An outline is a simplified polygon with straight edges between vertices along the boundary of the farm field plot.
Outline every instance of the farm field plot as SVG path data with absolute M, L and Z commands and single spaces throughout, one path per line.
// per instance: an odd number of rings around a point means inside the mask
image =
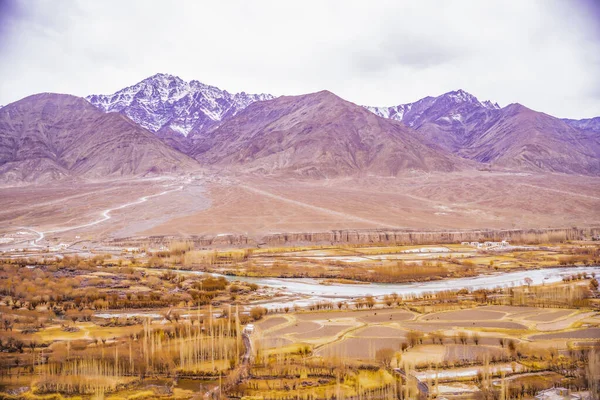
M 531 321 L 550 322 L 561 318 L 566 317 L 572 314 L 572 310 L 560 310 L 556 311 L 549 311 L 545 313 L 542 313 L 538 315 L 528 316 L 523 319 Z
M 369 338 L 367 337 L 378 338 L 387 338 L 406 337 L 406 331 L 395 327 L 389 326 L 369 326 L 367 327 L 353 332 L 352 336 L 357 337 L 362 337 Z
M 420 319 L 424 321 L 436 320 L 455 321 L 466 321 L 489 320 L 497 320 L 501 319 L 507 315 L 501 312 L 492 311 L 477 309 L 473 310 L 468 310 L 452 311 L 428 315 Z
M 595 339 L 600 340 L 600 328 L 588 328 L 586 329 L 581 329 L 577 330 L 545 334 L 530 336 L 530 339 L 538 340 L 557 339 Z
M 281 337 L 277 337 L 265 336 L 255 341 L 259 346 L 265 349 L 274 348 L 278 348 L 286 346 L 294 343 L 293 340 Z
M 412 320 L 414 317 L 414 315 L 408 312 L 400 311 L 384 311 L 380 310 L 371 314 L 366 314 L 358 318 L 359 321 L 367 323 L 389 322 L 392 321 L 403 321 Z
M 508 350 L 496 345 L 497 343 L 493 346 L 477 345 L 448 344 L 444 345 L 445 348 L 444 361 L 452 362 L 467 361 L 483 361 L 485 357 L 494 358 L 500 358 L 507 354 Z
M 276 330 L 271 333 L 272 335 L 301 334 L 313 331 L 319 329 L 323 326 L 318 323 L 307 321 L 303 321 L 298 323 L 282 328 Z
M 375 358 L 377 351 L 385 348 L 400 349 L 401 345 L 405 340 L 402 338 L 390 338 L 386 337 L 376 338 L 365 338 L 349 337 L 343 340 L 326 345 L 316 350 L 316 356 L 331 357 L 355 359 L 366 360 Z
M 354 325 L 339 325 L 324 325 L 317 329 L 312 331 L 296 334 L 293 335 L 301 340 L 327 338 L 333 336 L 337 336 L 344 331 L 354 327 Z
M 443 322 L 438 322 L 437 320 L 434 322 L 410 322 L 405 323 L 405 326 L 411 329 L 427 331 L 429 332 L 442 329 L 463 328 L 483 328 L 513 330 L 525 330 L 529 327 L 521 323 L 506 321 L 465 321 Z
M 596 314 L 592 312 L 579 312 L 557 320 L 549 322 L 541 322 L 536 325 L 536 329 L 540 331 L 555 331 L 567 329 L 574 324 L 584 320 L 589 317 L 590 317 Z
M 369 311 L 365 310 L 353 311 L 337 311 L 313 313 L 299 313 L 294 316 L 299 320 L 314 321 L 346 319 L 354 319 L 365 322 L 369 321 L 374 322 L 388 321 L 392 316 L 392 319 L 403 320 L 408 320 L 414 318 L 414 314 L 403 310 L 380 310 Z
M 256 325 L 262 330 L 268 330 L 277 326 L 285 323 L 289 320 L 283 317 L 273 317 L 260 322 Z

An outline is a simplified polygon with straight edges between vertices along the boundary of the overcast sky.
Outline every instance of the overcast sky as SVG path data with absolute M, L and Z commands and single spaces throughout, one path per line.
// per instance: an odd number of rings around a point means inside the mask
M 229 1 L 69 0 L 0 0 L 0 104 L 6 104 L 37 92 L 59 92 L 80 95 L 112 93 L 158 72 L 171 73 L 187 80 L 195 79 L 230 91 L 263 92 L 276 95 L 305 93 L 327 89 L 354 103 L 373 105 L 395 105 L 461 88 L 484 100 L 491 99 L 503 106 L 515 102 L 561 117 L 582 118 L 600 115 L 600 0 L 404 1 Z

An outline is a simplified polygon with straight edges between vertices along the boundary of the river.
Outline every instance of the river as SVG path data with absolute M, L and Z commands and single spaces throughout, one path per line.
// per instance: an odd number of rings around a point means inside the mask
M 273 278 L 241 277 L 185 270 L 161 270 L 190 275 L 202 275 L 218 277 L 223 277 L 230 281 L 241 281 L 264 286 L 277 291 L 280 296 L 260 303 L 261 306 L 271 309 L 278 309 L 296 306 L 303 307 L 322 301 L 344 301 L 371 295 L 378 297 L 393 293 L 404 296 L 417 295 L 447 290 L 472 289 L 488 289 L 512 287 L 526 285 L 525 279 L 530 277 L 532 285 L 548 284 L 561 281 L 563 277 L 579 273 L 595 274 L 600 277 L 600 266 L 588 266 L 586 267 L 567 267 L 508 272 L 501 272 L 473 277 L 457 278 L 425 282 L 405 283 L 335 284 L 321 284 L 320 280 L 308 278 Z M 163 318 L 155 311 L 141 310 L 134 312 L 107 312 L 95 314 L 98 317 L 105 318 L 137 316 L 155 318 Z
M 418 295 L 429 292 L 437 292 L 447 290 L 458 290 L 463 288 L 472 289 L 487 289 L 500 288 L 526 285 L 525 279 L 530 277 L 532 285 L 557 282 L 561 281 L 564 276 L 580 273 L 595 274 L 600 277 L 600 266 L 588 266 L 586 267 L 567 267 L 508 272 L 500 272 L 472 277 L 456 278 L 425 282 L 401 283 L 339 284 L 341 283 L 322 284 L 320 280 L 308 278 L 268 278 L 242 277 L 210 274 L 214 276 L 222 276 L 231 281 L 240 281 L 252 283 L 280 290 L 286 294 L 309 296 L 315 300 L 322 299 L 349 299 L 359 297 L 363 297 L 368 294 L 375 296 L 383 296 L 387 294 L 396 293 L 400 295 Z M 205 274 L 201 272 L 179 270 L 174 272 L 197 274 Z

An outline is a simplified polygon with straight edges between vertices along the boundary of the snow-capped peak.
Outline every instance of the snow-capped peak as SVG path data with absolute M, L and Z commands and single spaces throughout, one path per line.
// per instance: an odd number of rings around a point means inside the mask
M 448 98 L 458 103 L 468 103 L 483 107 L 490 109 L 500 109 L 499 105 L 488 100 L 481 102 L 476 97 L 469 93 L 461 89 L 454 91 L 450 92 L 438 97 L 441 98 Z
M 219 88 L 205 84 L 195 80 L 188 82 L 174 75 L 163 73 L 159 73 L 145 79 L 134 85 L 125 88 L 110 95 L 93 95 L 86 97 L 89 102 L 106 112 L 119 112 L 124 114 L 140 125 L 154 132 L 161 130 L 169 129 L 187 136 L 192 130 L 201 131 L 228 116 L 235 115 L 253 102 L 272 99 L 273 96 L 266 94 L 248 94 L 244 92 L 233 94 Z
M 472 95 L 465 91 L 461 89 L 458 89 L 460 90 L 450 92 L 443 95 L 453 99 L 456 101 L 461 102 L 478 102 L 478 100 Z
M 490 109 L 499 109 L 501 108 L 497 102 L 492 103 L 490 100 L 486 100 L 481 103 L 487 108 Z
M 381 117 L 401 121 L 410 126 L 418 125 L 421 120 L 431 114 L 435 115 L 436 119 L 450 122 L 452 121 L 463 122 L 465 116 L 461 113 L 466 106 L 468 110 L 473 111 L 482 110 L 495 110 L 500 109 L 499 105 L 488 100 L 481 102 L 473 95 L 461 89 L 459 89 L 441 95 L 437 97 L 426 97 L 413 103 L 402 104 L 390 107 L 378 107 L 366 106 L 364 107 Z M 456 111 L 459 107 L 461 112 Z

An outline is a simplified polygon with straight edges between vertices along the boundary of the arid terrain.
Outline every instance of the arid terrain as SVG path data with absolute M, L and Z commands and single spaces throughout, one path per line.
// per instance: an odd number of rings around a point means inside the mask
M 600 178 L 562 175 L 534 175 L 500 172 L 473 172 L 442 174 L 417 174 L 395 178 L 367 177 L 343 178 L 326 180 L 272 179 L 234 175 L 224 176 L 208 171 L 201 174 L 178 178 L 161 178 L 89 183 L 83 182 L 13 187 L 0 189 L 3 205 L 0 215 L 0 233 L 13 233 L 25 228 L 31 232 L 46 232 L 42 244 L 72 243 L 77 240 L 90 240 L 97 243 L 107 240 L 138 236 L 175 236 L 181 238 L 192 236 L 243 235 L 258 242 L 266 235 L 281 233 L 312 233 L 336 230 L 445 230 L 592 227 L 600 225 Z M 110 209 L 108 220 L 102 213 Z

